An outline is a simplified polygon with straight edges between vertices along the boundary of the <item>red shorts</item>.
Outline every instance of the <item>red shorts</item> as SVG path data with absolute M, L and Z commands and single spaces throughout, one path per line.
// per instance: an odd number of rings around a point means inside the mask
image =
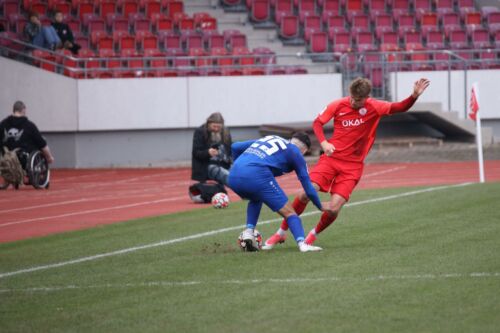
M 340 195 L 348 201 L 353 190 L 359 181 L 362 175 L 364 163 L 343 161 L 329 157 L 323 154 L 316 165 L 312 169 L 310 172 L 310 178 L 312 182 L 320 186 L 320 192 L 335 193 Z

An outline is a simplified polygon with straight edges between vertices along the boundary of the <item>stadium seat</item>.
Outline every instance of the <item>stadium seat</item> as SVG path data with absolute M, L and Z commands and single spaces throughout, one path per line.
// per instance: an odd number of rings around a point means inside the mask
M 129 24 L 128 19 L 127 19 L 119 14 L 108 14 L 107 19 L 107 24 L 111 31 L 129 31 Z
M 228 56 L 228 53 L 226 49 L 221 47 L 214 47 L 210 50 L 210 54 L 213 58 L 214 63 L 218 66 L 232 66 L 233 64 L 233 58 Z
M 202 36 L 200 33 L 193 31 L 187 31 L 181 33 L 181 41 L 184 46 L 185 49 L 189 52 L 190 49 L 204 49 L 204 46 Z
M 398 30 L 401 36 L 405 33 L 409 31 L 415 31 L 416 29 L 416 23 L 415 16 L 412 14 L 405 13 L 407 14 L 401 14 L 398 16 L 396 21 L 398 26 Z
M 454 11 L 454 0 L 440 0 L 435 2 L 436 9 L 437 13 L 441 15 L 444 14 L 449 13 L 453 13 Z
M 383 14 L 387 14 L 388 12 L 387 13 L 386 1 L 384 0 L 370 0 L 372 1 L 368 1 L 368 13 L 373 16 L 381 15 Z
M 425 13 L 431 12 L 432 8 L 432 5 L 431 0 L 413 0 L 413 3 L 414 11 L 417 15 Z
M 408 15 L 410 12 L 409 0 L 393 0 L 392 5 L 392 11 L 393 17 L 397 20 L 399 16 L 404 15 Z
M 436 13 L 423 13 L 419 18 L 419 22 L 421 27 L 421 31 L 424 35 L 425 34 L 430 31 L 438 31 L 439 29 L 438 21 L 438 17 Z
M 88 14 L 94 14 L 94 5 L 91 3 L 79 3 L 77 8 L 78 13 L 78 17 L 82 20 L 83 20 L 85 15 Z
M 256 62 L 260 64 L 264 64 L 267 65 L 272 64 L 276 64 L 276 54 L 270 49 L 266 47 L 257 47 L 252 50 L 252 52 L 256 58 Z
M 91 44 L 95 47 L 97 47 L 99 42 L 101 38 L 108 37 L 108 33 L 106 31 L 102 30 L 98 31 L 95 31 L 90 34 L 90 38 Z
M 311 39 L 309 43 L 309 51 L 313 53 L 323 53 L 328 52 L 328 35 L 326 32 L 322 31 L 317 31 L 319 32 L 315 32 L 311 35 Z
M 356 45 L 359 52 L 374 51 L 378 49 L 376 45 L 373 36 L 374 35 L 370 32 L 360 32 L 354 35 Z
M 468 48 L 469 46 L 467 35 L 466 31 L 462 30 L 454 30 L 456 31 L 451 31 L 449 35 L 449 44 L 452 49 L 459 49 Z
M 56 59 L 54 55 L 53 54 L 43 50 L 39 50 L 37 49 L 33 51 L 34 63 L 37 67 L 44 69 L 48 71 L 55 72 L 56 70 Z
M 162 12 L 161 9 L 161 3 L 156 1 L 149 1 L 145 3 L 145 7 L 144 9 L 146 17 L 151 19 L 151 17 L 155 14 L 159 14 Z
M 309 16 L 305 18 L 304 25 L 303 30 L 304 28 L 304 38 L 307 42 L 310 40 L 310 36 L 313 32 L 317 32 L 322 30 L 321 25 L 321 19 L 319 15 L 315 15 L 313 16 Z
M 209 50 L 213 48 L 225 48 L 225 43 L 224 36 L 217 31 L 215 31 L 207 30 L 202 32 L 203 39 L 204 43 L 206 49 Z
M 397 50 L 399 47 L 399 37 L 398 33 L 392 31 L 388 31 L 381 34 L 380 42 L 381 40 L 381 45 L 386 45 L 386 49 Z M 389 45 L 390 45 L 394 46 L 390 48 Z
M 340 13 L 341 9 L 341 2 L 340 0 L 318 0 L 318 2 L 322 9 L 322 12 L 331 12 L 336 14 L 337 15 Z
M 235 47 L 232 51 L 232 55 L 236 57 L 236 62 L 241 66 L 255 65 L 255 58 L 252 53 L 248 48 L 244 47 Z
M 275 21 L 279 26 L 281 23 L 281 21 L 284 16 L 294 15 L 294 11 L 293 0 L 276 0 L 275 9 Z
M 488 28 L 492 31 L 496 31 L 500 30 L 500 12 L 494 12 L 487 14 L 486 21 Z
M 328 16 L 326 21 L 324 21 L 328 30 L 329 34 L 340 32 L 347 32 L 346 25 L 346 21 L 344 16 L 338 15 L 331 15 L 333 16 Z
M 124 17 L 128 19 L 131 14 L 134 14 L 139 13 L 139 5 L 137 1 L 133 1 L 127 0 L 121 2 L 121 12 Z
M 352 41 L 351 36 L 349 32 L 338 32 L 340 33 L 330 34 L 329 37 L 333 46 L 333 51 L 343 53 L 352 51 Z
M 284 39 L 291 39 L 298 38 L 300 33 L 299 26 L 299 20 L 297 16 L 293 15 L 286 15 L 281 19 L 280 30 L 280 37 Z
M 472 43 L 472 47 L 477 49 L 478 48 L 489 48 L 493 47 L 493 46 L 490 41 L 490 34 L 488 30 L 484 29 L 476 29 L 471 32 L 470 31 L 470 36 Z
M 480 63 L 482 69 L 500 69 L 500 63 L 498 60 L 497 53 L 493 51 L 490 49 L 486 50 L 483 50 L 479 52 Z
M 438 49 L 444 49 L 445 47 L 445 38 L 442 31 L 428 31 L 425 38 L 426 42 L 426 47 L 429 49 L 437 50 Z
M 170 32 L 170 33 L 165 34 L 163 39 L 164 49 L 167 51 L 173 49 L 182 51 L 182 53 L 184 53 L 183 51 L 181 39 L 180 35 L 174 32 Z
M 358 15 L 353 17 L 352 16 L 351 26 L 351 30 L 353 33 L 366 32 L 370 32 L 371 30 L 370 23 L 370 19 L 368 15 Z
M 110 0 L 106 0 L 108 1 L 101 1 L 98 7 L 99 9 L 99 13 L 101 17 L 106 18 L 108 14 L 117 14 L 117 6 L 116 1 Z
M 223 33 L 225 45 L 230 50 L 236 47 L 246 47 L 247 45 L 246 35 L 242 34 L 239 30 L 225 30 Z
M 268 0 L 252 0 L 250 10 L 249 16 L 251 21 L 257 23 L 266 22 L 271 20 L 271 12 L 270 1 Z
M 345 12 L 349 15 L 355 15 L 364 13 L 364 8 L 363 1 L 361 0 L 345 0 Z
M 462 29 L 459 15 L 455 13 L 447 13 L 442 15 L 441 20 L 441 25 L 442 25 L 446 35 L 448 37 L 451 31 L 460 30 Z
M 149 49 L 158 50 L 159 46 L 158 39 L 158 37 L 150 32 L 146 31 L 141 32 L 137 33 L 136 37 L 136 41 L 139 46 L 140 49 L 145 51 Z
M 403 41 L 405 45 L 408 44 L 416 44 L 414 43 L 420 44 L 422 45 L 423 43 L 421 34 L 417 31 L 408 31 L 403 34 Z
M 159 18 L 155 23 L 155 30 L 157 34 L 161 34 L 164 32 L 168 31 L 172 31 L 174 29 L 173 20 L 167 17 L 161 17 L 163 18 Z
M 173 17 L 176 13 L 180 13 L 184 12 L 184 3 L 181 1 L 171 1 L 166 3 L 165 11 L 168 16 Z
M 123 50 L 130 49 L 135 51 L 136 49 L 136 38 L 133 36 L 128 34 L 124 34 L 119 37 L 118 42 L 117 49 L 119 50 Z

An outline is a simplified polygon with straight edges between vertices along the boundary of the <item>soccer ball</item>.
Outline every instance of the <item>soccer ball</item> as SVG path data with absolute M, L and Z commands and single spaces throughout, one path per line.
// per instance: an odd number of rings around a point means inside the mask
M 229 203 L 229 198 L 227 194 L 222 192 L 218 192 L 220 193 L 216 193 L 212 198 L 211 202 L 214 208 L 215 208 L 219 209 L 228 207 Z
M 252 247 L 247 247 L 247 245 L 245 241 L 243 241 L 243 232 L 241 232 L 239 236 L 237 241 L 238 245 L 242 251 L 248 252 L 252 252 L 261 250 L 262 248 L 262 236 L 258 230 L 254 229 L 254 232 L 255 242 Z

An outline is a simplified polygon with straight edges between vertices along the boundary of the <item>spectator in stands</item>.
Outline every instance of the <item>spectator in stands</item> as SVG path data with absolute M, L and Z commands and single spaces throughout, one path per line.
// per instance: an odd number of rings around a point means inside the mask
M 60 39 L 62 44 L 62 47 L 71 51 L 73 55 L 77 55 L 79 50 L 81 46 L 75 43 L 73 34 L 71 29 L 68 24 L 63 22 L 63 13 L 60 11 L 56 11 L 52 25 Z
M 224 119 L 221 113 L 217 112 L 210 115 L 207 119 L 205 123 L 195 130 L 193 138 L 192 157 L 192 179 L 200 182 L 204 182 L 210 179 L 215 181 L 226 186 L 229 173 L 229 169 L 232 163 L 231 154 L 231 147 L 232 141 L 229 129 L 224 126 Z
M 54 50 L 62 45 L 60 39 L 55 30 L 52 26 L 42 26 L 38 13 L 32 11 L 29 15 L 29 22 L 25 25 L 24 30 L 24 34 L 27 40 L 32 44 L 39 47 Z
M 45 139 L 41 135 L 36 125 L 26 117 L 26 105 L 21 101 L 15 101 L 13 108 L 13 114 L 9 116 L 0 122 L 0 143 L 3 152 L 3 147 L 7 147 L 11 151 L 17 148 L 21 148 L 24 151 L 29 153 L 36 150 L 41 150 L 47 160 L 48 163 L 52 163 L 54 159 Z M 22 165 L 26 163 L 26 161 L 21 160 Z

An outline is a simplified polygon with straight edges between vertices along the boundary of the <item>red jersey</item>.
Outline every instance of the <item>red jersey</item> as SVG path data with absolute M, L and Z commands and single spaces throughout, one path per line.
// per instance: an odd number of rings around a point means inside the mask
M 359 109 L 352 108 L 350 101 L 350 97 L 345 97 L 334 101 L 327 106 L 318 116 L 315 120 L 315 124 L 319 123 L 322 126 L 333 118 L 333 125 L 334 129 L 333 136 L 327 141 L 335 146 L 335 150 L 331 156 L 337 159 L 354 162 L 363 162 L 372 146 L 375 139 L 377 127 L 382 116 L 389 114 L 391 109 L 391 103 L 371 98 L 367 99 L 364 106 Z M 321 138 L 322 130 L 320 134 L 315 128 L 315 133 L 321 143 L 325 139 L 324 134 Z

